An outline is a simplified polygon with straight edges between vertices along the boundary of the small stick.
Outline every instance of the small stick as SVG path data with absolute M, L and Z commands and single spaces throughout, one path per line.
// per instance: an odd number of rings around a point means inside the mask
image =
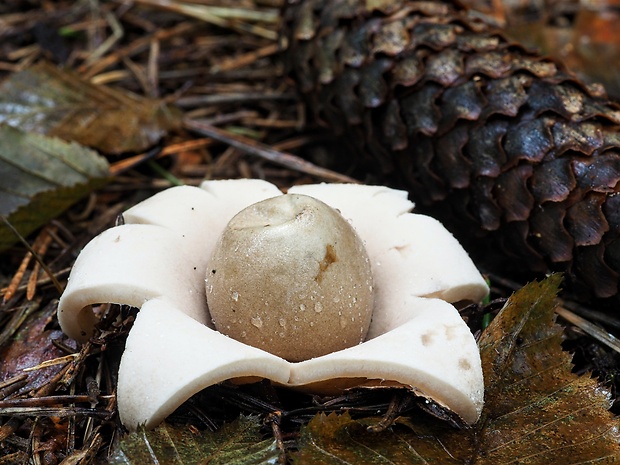
M 273 435 L 276 441 L 276 444 L 280 452 L 279 454 L 278 463 L 283 465 L 287 462 L 286 457 L 286 450 L 285 448 L 280 425 L 281 425 L 282 413 L 281 411 L 276 411 L 267 415 L 266 421 L 270 424 L 272 429 Z
M 49 284 L 52 280 L 47 276 L 41 276 L 37 281 L 37 285 Z M 57 278 L 65 276 L 69 274 L 72 268 L 68 267 L 57 272 L 56 275 Z M 22 291 L 26 290 L 27 286 L 26 284 L 21 284 L 17 289 L 17 291 Z M 0 289 L 0 294 L 5 294 L 9 288 L 7 287 Z
M 54 275 L 52 271 L 25 239 L 15 228 L 8 220 L 3 214 L 0 218 L 4 223 L 18 238 L 22 243 L 40 264 L 50 278 L 52 282 L 60 294 L 64 291 L 63 287 Z
M 27 252 L 22 261 L 19 267 L 15 273 L 11 281 L 5 290 L 3 299 L 3 303 L 5 303 L 11 299 L 16 292 L 28 266 L 31 260 L 32 256 L 32 252 Z
M 87 78 L 91 78 L 106 69 L 121 61 L 123 57 L 132 56 L 149 48 L 152 40 L 167 40 L 173 37 L 189 33 L 194 27 L 194 25 L 183 23 L 168 29 L 162 29 L 149 36 L 141 37 L 130 44 L 113 52 L 93 63 L 91 67 L 84 65 L 78 71 Z
M 0 426 L 0 442 L 3 442 L 14 433 L 18 430 L 22 423 L 23 422 L 15 417 L 13 417 Z
M 0 409 L 13 408 L 38 407 L 64 405 L 64 404 L 83 403 L 91 403 L 91 399 L 89 395 L 81 394 L 83 395 L 60 395 L 32 398 L 23 398 L 4 400 L 0 400 Z
M 567 321 L 578 327 L 590 336 L 619 353 L 620 353 L 620 339 L 611 334 L 594 324 L 561 306 L 555 308 L 555 312 Z
M 43 259 L 52 241 L 53 237 L 47 229 L 44 229 L 33 245 L 35 252 Z M 31 301 L 34 297 L 40 272 L 41 266 L 40 262 L 36 261 L 34 265 L 33 270 L 28 281 L 26 291 L 26 300 Z M 55 226 L 49 229 L 56 230 Z M 40 242 L 38 245 L 39 238 L 41 238 Z
M 23 387 L 28 384 L 28 375 L 24 373 L 23 374 L 15 376 L 11 378 L 0 383 L 0 399 L 4 399 L 9 396 L 13 394 Z
M 27 372 L 36 371 L 45 368 L 49 367 L 63 364 L 68 363 L 74 360 L 78 357 L 79 353 L 70 354 L 62 357 L 55 358 L 50 360 L 44 361 L 39 364 L 38 365 L 22 369 L 23 372 Z
M 188 4 L 166 0 L 138 0 L 139 3 L 155 7 L 174 12 L 198 19 L 205 22 L 225 28 L 230 28 L 239 32 L 249 32 L 258 36 L 272 40 L 276 40 L 278 36 L 277 32 L 260 26 L 248 24 L 239 20 L 256 20 L 264 22 L 273 23 L 279 21 L 279 15 L 276 9 L 263 12 L 247 9 L 216 7 Z
M 323 179 L 327 181 L 346 183 L 360 183 L 353 178 L 313 164 L 297 156 L 287 153 L 277 151 L 267 145 L 243 136 L 230 133 L 203 122 L 189 119 L 184 119 L 184 126 L 188 129 L 197 132 L 202 135 L 208 136 L 234 147 L 247 153 L 252 154 L 285 167 Z
M 234 58 L 228 58 L 224 60 L 219 64 L 215 64 L 212 68 L 212 73 L 216 73 L 226 71 L 228 71 L 246 66 L 258 60 L 258 59 L 267 57 L 278 53 L 281 49 L 279 44 L 275 43 L 261 48 L 257 50 L 244 54 Z
M 411 397 L 408 395 L 401 392 L 396 392 L 393 396 L 386 412 L 378 423 L 367 427 L 368 432 L 378 433 L 382 432 L 388 428 L 393 424 L 397 417 L 401 415 L 402 411 L 411 403 Z
M 18 417 L 39 417 L 46 416 L 64 418 L 70 417 L 78 415 L 83 416 L 90 416 L 103 419 L 107 419 L 111 416 L 109 412 L 91 408 L 67 407 L 12 407 L 1 410 L 3 415 Z
M 17 291 L 30 262 L 34 254 L 29 251 L 24 257 L 19 267 L 8 286 L 4 291 L 4 296 L 3 300 L 5 304 Z M 35 252 L 44 254 L 51 239 L 44 229 L 37 237 L 33 243 L 32 248 Z M 34 266 L 36 270 L 35 281 L 38 276 L 38 267 Z M 32 274 L 27 286 L 31 286 Z M 28 300 L 32 300 L 32 298 L 28 298 Z M 47 245 L 43 245 L 47 242 Z

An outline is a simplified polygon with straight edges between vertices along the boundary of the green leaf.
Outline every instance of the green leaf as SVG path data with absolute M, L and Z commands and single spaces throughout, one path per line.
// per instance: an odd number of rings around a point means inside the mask
M 28 134 L 6 125 L 0 125 L 0 216 L 4 216 L 22 235 L 26 235 L 58 215 L 75 202 L 106 182 L 109 173 L 107 161 L 95 152 L 73 143 L 68 143 L 57 139 L 35 134 Z M 0 250 L 7 248 L 17 240 L 13 232 L 0 222 Z
M 609 392 L 589 376 L 577 376 L 571 372 L 570 355 L 561 349 L 562 329 L 555 323 L 554 303 L 561 277 L 555 274 L 541 283 L 529 284 L 511 297 L 504 308 L 483 334 L 479 344 L 485 376 L 485 406 L 480 421 L 471 428 L 457 430 L 433 418 L 421 415 L 410 418 L 399 418 L 393 427 L 380 433 L 371 433 L 366 427 L 379 419 L 352 420 L 348 415 L 317 415 L 301 432 L 299 450 L 292 459 L 297 464 L 405 464 L 550 465 L 605 464 L 620 461 L 620 421 L 607 410 L 611 405 Z
M 152 431 L 140 430 L 124 437 L 109 461 L 109 465 L 144 465 L 148 464 L 173 465 L 209 464 L 214 465 L 224 464 L 235 465 L 276 464 L 279 456 L 279 451 L 274 439 L 264 440 L 260 431 L 261 423 L 259 418 L 242 416 L 233 422 L 226 424 L 216 432 L 205 431 L 195 432 L 184 426 L 175 426 L 164 423 Z
M 61 70 L 50 64 L 43 62 L 32 67 L 13 74 L 0 86 L 0 121 L 28 132 L 34 132 L 77 142 L 83 145 L 111 154 L 142 151 L 158 142 L 167 131 L 180 125 L 180 112 L 158 100 L 150 100 L 128 92 L 88 82 L 78 75 L 67 70 Z

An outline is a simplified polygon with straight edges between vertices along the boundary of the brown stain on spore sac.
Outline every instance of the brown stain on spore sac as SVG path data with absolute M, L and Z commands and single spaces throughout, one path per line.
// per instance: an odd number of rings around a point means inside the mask
M 289 44 L 286 64 L 316 119 L 358 146 L 356 165 L 378 175 L 378 181 L 407 187 L 418 208 L 439 218 L 477 258 L 500 257 L 502 267 L 491 263 L 501 275 L 508 269 L 520 268 L 531 274 L 553 270 L 566 272 L 568 283 L 585 298 L 597 297 L 619 302 L 620 239 L 620 107 L 607 101 L 601 91 L 586 87 L 560 65 L 512 42 L 454 2 L 374 2 L 372 12 L 364 0 L 301 0 L 285 10 L 285 33 Z
M 326 249 L 325 256 L 319 264 L 319 272 L 315 278 L 315 281 L 320 284 L 323 279 L 323 277 L 329 266 L 338 261 L 338 260 L 334 246 L 330 244 L 326 244 Z

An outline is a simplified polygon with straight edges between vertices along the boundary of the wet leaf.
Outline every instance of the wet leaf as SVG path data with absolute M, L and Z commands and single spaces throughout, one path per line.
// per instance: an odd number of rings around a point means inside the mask
M 109 154 L 142 151 L 158 142 L 165 133 L 179 124 L 179 113 L 159 100 L 151 100 L 123 91 L 100 85 L 95 85 L 67 70 L 61 70 L 48 63 L 42 62 L 32 67 L 13 74 L 0 86 L 0 121 L 28 132 L 34 132 L 77 142 Z
M 443 447 L 441 441 L 452 432 L 448 429 L 442 429 L 443 425 L 439 425 L 439 437 L 434 437 L 431 425 L 438 422 L 434 419 L 424 418 L 420 423 L 421 428 L 411 429 L 405 420 L 400 418 L 394 426 L 388 430 L 378 433 L 369 431 L 368 427 L 380 419 L 353 420 L 348 413 L 340 415 L 333 413 L 327 416 L 321 413 L 314 417 L 302 431 L 299 450 L 293 457 L 293 464 L 298 465 L 312 464 L 317 465 L 347 464 L 384 465 L 413 465 L 433 463 L 449 465 L 466 463 L 462 460 L 463 455 L 453 456 L 454 450 L 449 451 Z M 470 437 L 463 435 L 467 447 L 471 447 Z
M 620 457 L 619 430 L 620 423 L 608 411 L 611 405 L 610 394 L 605 388 L 588 376 L 578 376 L 572 372 L 571 355 L 561 349 L 562 329 L 555 323 L 554 298 L 560 283 L 560 275 L 554 275 L 541 283 L 532 283 L 514 295 L 509 301 L 501 314 L 489 327 L 480 340 L 481 355 L 487 381 L 485 410 L 478 431 L 479 443 L 489 463 L 505 463 L 518 458 L 524 463 L 570 464 L 587 462 L 608 463 Z
M 211 465 L 224 464 L 235 465 L 272 464 L 278 461 L 279 452 L 274 439 L 264 439 L 260 431 L 261 423 L 260 418 L 243 416 L 232 422 L 226 424 L 216 432 L 204 431 L 195 432 L 184 426 L 175 426 L 165 423 L 152 431 L 140 430 L 125 437 L 109 461 L 109 465 L 142 465 L 155 463 L 162 465 L 172 464 L 179 465 L 203 464 L 207 463 Z
M 26 235 L 56 216 L 94 189 L 104 184 L 108 175 L 108 162 L 96 153 L 75 143 L 68 143 L 58 139 L 35 134 L 28 134 L 6 125 L 0 125 L 0 216 L 4 216 L 22 235 Z M 14 233 L 0 222 L 0 250 L 7 248 L 17 240 Z
M 471 428 L 458 430 L 426 416 L 401 417 L 391 429 L 377 434 L 368 431 L 367 426 L 378 419 L 353 420 L 348 414 L 317 415 L 302 431 L 299 451 L 293 459 L 296 464 L 415 464 L 420 463 L 498 465 L 504 464 L 563 465 L 590 463 L 614 463 L 620 456 L 620 423 L 608 410 L 611 405 L 609 392 L 589 376 L 577 376 L 571 372 L 571 356 L 561 349 L 562 329 L 554 320 L 554 300 L 561 279 L 559 275 L 554 275 L 543 282 L 530 284 L 512 296 L 502 311 L 486 330 L 479 342 L 485 375 L 486 401 L 481 420 Z
M 4 332 L 0 334 L 0 342 L 4 342 L 0 351 L 0 381 L 4 381 L 27 373 L 27 377 L 19 392 L 27 392 L 41 387 L 48 383 L 67 363 L 62 363 L 27 372 L 22 370 L 38 366 L 44 362 L 66 356 L 65 352 L 55 346 L 53 341 L 62 337 L 62 331 L 46 328 L 52 322 L 56 312 L 56 305 L 50 305 L 40 310 L 38 304 L 31 302 L 14 310 L 14 317 L 11 325 L 7 325 Z M 6 334 L 9 329 L 15 329 L 14 334 Z

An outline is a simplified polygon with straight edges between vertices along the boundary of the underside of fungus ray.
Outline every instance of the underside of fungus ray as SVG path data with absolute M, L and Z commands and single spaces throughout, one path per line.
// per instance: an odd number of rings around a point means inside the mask
M 119 372 L 118 400 L 121 419 L 130 430 L 143 423 L 152 428 L 197 391 L 228 379 L 248 380 L 266 378 L 280 385 L 317 393 L 334 393 L 358 383 L 399 383 L 451 409 L 469 423 L 477 421 L 483 402 L 483 378 L 475 339 L 451 302 L 480 300 L 488 291 L 487 285 L 457 241 L 436 220 L 410 213 L 412 206 L 405 192 L 374 186 L 324 184 L 293 187 L 282 203 L 269 200 L 283 195 L 274 185 L 258 180 L 231 181 L 206 181 L 200 188 L 184 187 L 170 188 L 129 209 L 124 215 L 127 224 L 110 229 L 93 240 L 78 257 L 59 305 L 59 319 L 65 333 L 79 340 L 87 340 L 98 317 L 89 306 L 107 302 L 132 305 L 141 309 L 130 332 Z M 290 199 L 309 197 L 342 215 L 365 247 L 371 268 L 374 296 L 370 329 L 363 343 L 295 363 L 244 343 L 243 330 L 236 341 L 213 328 L 206 302 L 208 274 L 217 271 L 208 264 L 224 230 L 238 228 L 231 219 L 250 206 L 266 203 L 269 207 L 252 214 L 266 215 L 264 228 L 290 236 L 288 240 L 309 244 L 307 233 L 299 234 L 298 221 L 304 225 L 320 211 L 304 207 L 303 214 L 291 211 L 292 219 L 269 219 L 270 208 L 280 209 Z M 232 285 L 223 284 L 224 295 L 230 297 L 230 314 L 234 317 L 237 301 L 253 297 L 255 307 L 268 306 L 261 317 L 268 321 L 273 307 L 275 325 L 268 325 L 249 315 L 247 332 L 279 330 L 272 338 L 283 336 L 294 324 L 325 324 L 332 328 L 353 323 L 318 293 L 313 297 L 321 306 L 297 304 L 288 309 L 286 301 L 272 301 L 266 291 L 277 282 L 271 272 L 264 272 L 265 286 L 259 286 L 256 295 L 240 295 Z M 241 244 L 226 245 L 224 256 L 240 255 L 239 267 L 249 264 L 252 246 L 271 244 L 268 240 L 250 239 L 250 248 L 243 256 Z M 339 239 L 325 235 L 325 257 L 315 265 L 322 271 L 347 258 L 329 251 Z M 278 272 L 278 279 L 290 279 L 289 289 L 298 289 L 300 276 Z M 285 241 L 274 253 L 290 250 Z M 295 255 L 310 257 L 302 248 Z M 335 314 L 333 322 L 324 315 Z

